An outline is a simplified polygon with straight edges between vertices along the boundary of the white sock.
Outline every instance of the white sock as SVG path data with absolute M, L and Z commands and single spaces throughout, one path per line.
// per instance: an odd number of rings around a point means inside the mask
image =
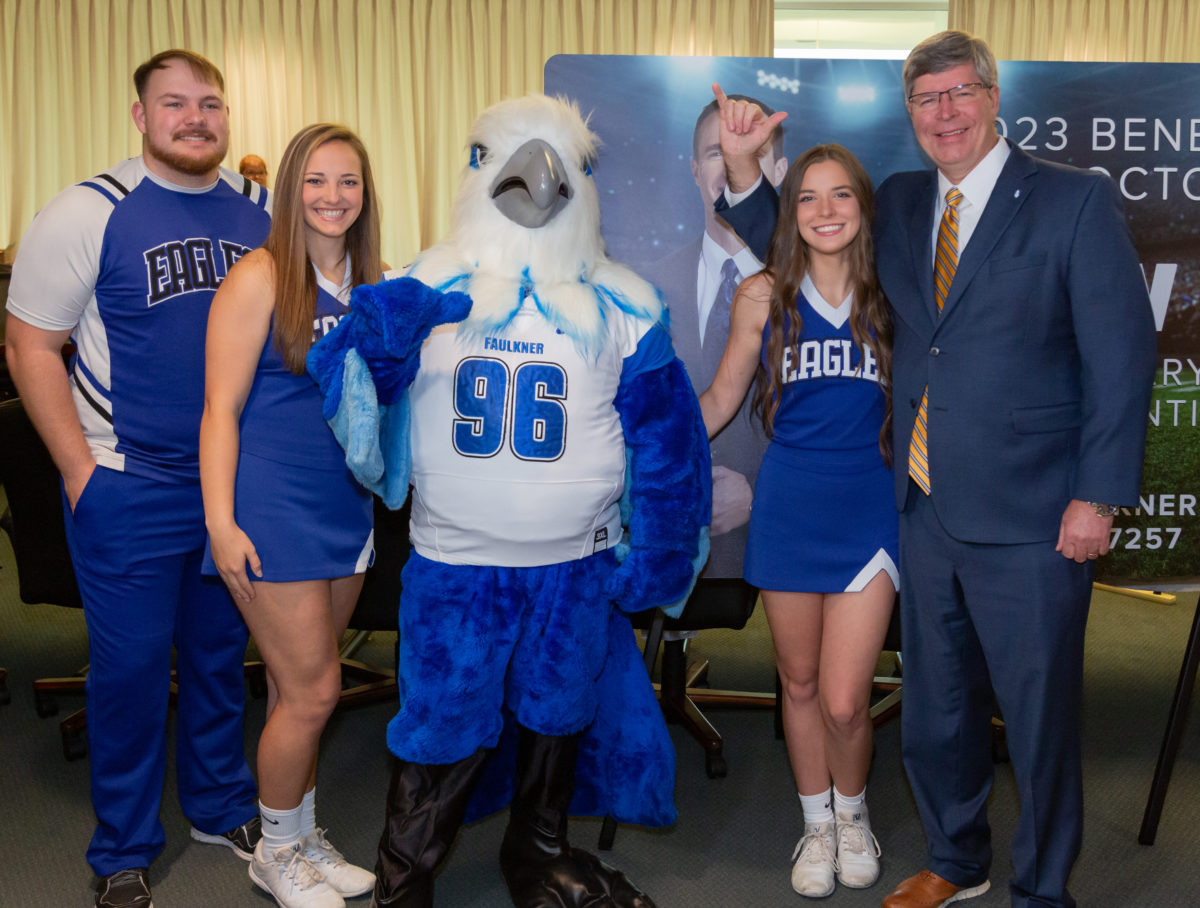
M 303 797 L 301 804 L 300 833 L 301 838 L 306 837 L 314 832 L 316 827 L 315 818 L 315 784 L 314 787 L 306 792 Z
M 263 854 L 269 859 L 280 849 L 285 849 L 299 842 L 301 837 L 300 832 L 302 806 L 284 810 L 275 810 L 258 801 L 262 825 Z
M 832 807 L 830 789 L 820 793 L 812 795 L 798 794 L 801 805 L 806 826 L 821 823 L 826 823 L 834 821 L 834 815 Z
M 836 810 L 860 815 L 863 824 L 869 826 L 869 822 L 865 800 L 865 788 L 857 796 L 847 796 L 842 794 L 835 785 L 833 789 L 833 805 Z

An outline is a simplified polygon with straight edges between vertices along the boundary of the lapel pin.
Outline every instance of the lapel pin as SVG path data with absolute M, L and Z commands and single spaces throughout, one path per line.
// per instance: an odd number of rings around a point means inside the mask
M 1014 191 L 1014 199 L 1019 198 L 1020 194 L 1020 190 L 1018 189 Z

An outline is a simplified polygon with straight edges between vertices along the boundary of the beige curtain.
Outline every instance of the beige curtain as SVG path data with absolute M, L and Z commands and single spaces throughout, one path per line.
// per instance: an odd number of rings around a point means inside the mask
M 0 250 L 15 245 L 37 209 L 61 188 L 140 151 L 140 137 L 130 121 L 133 68 L 155 52 L 178 45 L 206 55 L 224 71 L 232 122 L 228 168 L 250 151 L 265 158 L 273 174 L 288 139 L 303 125 L 320 120 L 343 121 L 361 134 L 372 157 L 384 218 L 383 257 L 399 265 L 445 233 L 456 178 L 465 160 L 465 135 L 479 111 L 501 98 L 541 90 L 543 64 L 558 53 L 726 55 L 768 56 L 771 52 L 773 12 L 772 0 L 0 0 Z
M 998 59 L 1145 62 L 1200 62 L 1200 4 L 1193 0 L 950 0 L 948 26 L 971 32 L 987 40 Z

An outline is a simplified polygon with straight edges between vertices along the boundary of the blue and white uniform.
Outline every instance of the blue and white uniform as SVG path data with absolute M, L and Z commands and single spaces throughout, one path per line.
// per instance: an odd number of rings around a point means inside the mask
M 262 565 L 262 580 L 272 582 L 335 578 L 364 572 L 370 563 L 373 550 L 372 495 L 355 480 L 346 465 L 343 452 L 322 415 L 322 398 L 315 382 L 305 373 L 293 375 L 275 344 L 273 318 L 241 416 L 239 454 L 235 490 L 235 520 L 254 545 Z M 341 285 L 332 284 L 314 267 L 317 279 L 313 341 L 320 339 L 349 312 L 351 265 L 348 257 Z M 216 574 L 209 548 L 205 551 L 204 573 Z
M 140 155 L 60 193 L 36 217 L 21 244 L 6 307 L 16 318 L 48 331 L 70 330 L 77 352 L 70 367 L 72 391 L 83 433 L 98 464 L 72 512 L 63 500 L 66 530 L 89 629 L 88 724 L 92 800 L 98 822 L 87 856 L 97 876 L 151 863 L 166 840 L 158 815 L 165 765 L 165 726 L 172 646 L 178 653 L 178 790 L 185 814 L 202 832 L 220 834 L 256 816 L 255 787 L 244 757 L 242 723 L 244 692 L 242 663 L 248 632 L 222 584 L 201 581 L 200 566 L 206 537 L 198 474 L 198 428 L 203 405 L 204 345 L 208 311 L 215 290 L 236 260 L 263 241 L 269 228 L 269 197 L 265 189 L 225 169 L 213 185 L 199 189 L 175 186 L 148 172 Z
M 873 354 L 854 345 L 849 323 L 851 299 L 835 308 L 822 298 L 806 274 L 795 306 L 802 323 L 797 357 L 787 350 L 782 365 L 782 397 L 773 423 L 774 435 L 762 462 L 755 490 L 745 562 L 745 579 L 764 590 L 831 593 L 861 591 L 882 569 L 898 584 L 898 518 L 892 498 L 892 471 L 885 466 L 878 445 L 886 405 Z M 764 326 L 764 350 L 770 329 Z

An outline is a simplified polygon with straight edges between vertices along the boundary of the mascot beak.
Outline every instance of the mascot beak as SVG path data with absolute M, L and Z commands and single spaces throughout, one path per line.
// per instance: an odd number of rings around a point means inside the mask
M 492 186 L 492 200 L 501 213 L 519 225 L 529 228 L 541 227 L 557 215 L 570 201 L 572 193 L 561 159 L 552 147 L 542 139 L 531 139 L 516 150 L 504 165 Z

